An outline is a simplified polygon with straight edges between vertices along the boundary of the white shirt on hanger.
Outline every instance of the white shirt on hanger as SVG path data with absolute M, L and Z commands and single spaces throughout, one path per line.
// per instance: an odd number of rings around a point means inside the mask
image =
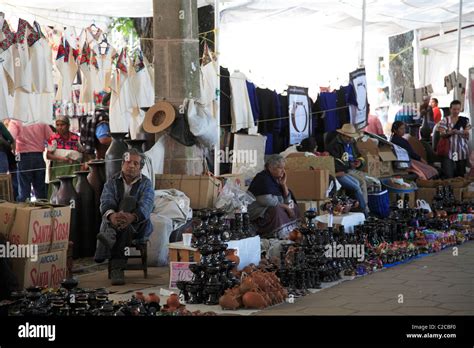
M 257 127 L 255 125 L 246 83 L 246 77 L 243 73 L 236 71 L 230 76 L 231 94 L 231 106 L 232 124 L 231 131 L 236 132 L 242 129 L 249 129 L 249 134 L 256 134 Z

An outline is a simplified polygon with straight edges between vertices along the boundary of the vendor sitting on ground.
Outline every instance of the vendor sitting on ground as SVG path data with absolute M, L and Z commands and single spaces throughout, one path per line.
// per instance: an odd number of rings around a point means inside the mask
M 257 174 L 251 183 L 248 190 L 257 198 L 249 207 L 248 211 L 250 219 L 258 228 L 258 232 L 262 238 L 273 238 L 286 239 L 291 231 L 297 227 L 300 214 L 299 209 L 294 198 L 288 188 L 286 183 L 287 177 L 285 170 L 285 159 L 280 155 L 270 155 L 265 164 L 265 170 Z
M 422 179 L 427 180 L 432 178 L 438 175 L 438 171 L 433 167 L 427 164 L 427 162 L 416 153 L 413 149 L 409 142 L 403 137 L 405 134 L 405 123 L 401 121 L 395 121 L 392 126 L 392 135 L 390 141 L 395 144 L 401 147 L 407 151 L 411 161 L 411 166 L 410 170 L 416 174 Z
M 116 174 L 106 182 L 101 196 L 100 211 L 103 217 L 100 229 L 95 257 L 96 262 L 102 262 L 106 259 L 109 259 L 111 271 L 110 273 L 112 285 L 121 285 L 125 284 L 124 271 L 127 261 L 124 249 L 128 246 L 146 243 L 153 230 L 150 217 L 154 207 L 154 192 L 152 182 L 146 177 L 141 175 L 141 170 L 144 165 L 144 155 L 135 149 L 131 149 L 123 155 L 121 172 Z
M 364 213 L 367 213 L 367 185 L 365 177 L 365 174 L 356 169 L 363 167 L 364 163 L 356 146 L 355 141 L 360 135 L 352 124 L 344 124 L 342 128 L 337 130 L 338 134 L 334 140 L 328 145 L 327 150 L 334 158 L 335 164 L 336 176 L 341 186 L 346 190 L 353 194 L 358 201 L 361 209 Z

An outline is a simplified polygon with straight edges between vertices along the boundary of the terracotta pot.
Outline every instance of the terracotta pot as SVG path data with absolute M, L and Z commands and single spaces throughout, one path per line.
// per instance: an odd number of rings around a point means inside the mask
M 219 298 L 219 305 L 223 308 L 221 309 L 235 310 L 240 307 L 240 303 L 236 300 L 235 296 L 233 296 L 230 294 L 225 294 Z
M 173 309 L 175 309 L 179 307 L 180 305 L 179 298 L 177 294 L 171 294 L 169 298 L 167 300 L 167 305 L 169 309 L 175 308 Z
M 251 277 L 246 277 L 242 282 L 240 286 L 240 293 L 243 294 L 249 291 L 251 291 L 258 287 L 257 286 L 257 285 Z
M 159 304 L 160 302 L 160 297 L 154 293 L 149 293 L 148 298 L 147 296 L 146 302 L 151 303 L 155 303 Z
M 90 257 L 94 255 L 96 247 L 96 234 L 95 227 L 97 223 L 96 220 L 95 208 L 94 204 L 90 204 L 90 202 L 94 202 L 94 191 L 93 189 L 87 180 L 88 171 L 78 171 L 74 173 L 78 176 L 76 187 L 77 194 L 79 195 L 81 204 L 79 208 L 79 234 L 82 238 L 80 254 L 81 257 Z
M 235 254 L 236 250 L 237 249 L 227 249 L 225 253 L 225 255 L 226 259 L 235 263 L 237 267 L 240 262 L 240 258 Z
M 250 309 L 264 309 L 265 307 L 265 300 L 262 295 L 256 292 L 250 291 L 246 293 L 245 293 L 243 297 L 243 301 L 245 308 Z
M 81 203 L 80 198 L 75 189 L 73 185 L 73 179 L 77 176 L 73 175 L 66 175 L 57 177 L 60 181 L 60 187 L 57 194 L 57 204 L 63 205 L 67 205 L 71 207 L 71 212 L 70 227 L 69 240 L 73 242 L 73 259 L 79 258 L 81 253 L 82 247 L 82 237 L 79 233 L 79 229 L 78 227 L 80 219 L 79 212 L 81 208 Z
M 144 292 L 137 291 L 135 294 L 136 299 L 141 301 L 145 301 L 145 297 L 143 293 Z

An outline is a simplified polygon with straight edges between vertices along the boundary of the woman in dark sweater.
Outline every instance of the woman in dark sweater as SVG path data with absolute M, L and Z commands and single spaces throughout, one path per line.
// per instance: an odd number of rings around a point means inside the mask
M 422 179 L 430 179 L 438 175 L 437 170 L 433 167 L 427 164 L 425 160 L 418 155 L 413 149 L 409 142 L 403 137 L 405 133 L 405 123 L 401 121 L 395 121 L 392 126 L 392 131 L 391 142 L 401 147 L 406 150 L 411 160 L 411 165 L 410 170 L 418 175 Z

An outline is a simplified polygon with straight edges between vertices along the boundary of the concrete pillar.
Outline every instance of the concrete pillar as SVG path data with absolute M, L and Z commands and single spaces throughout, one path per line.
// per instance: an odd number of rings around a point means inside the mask
M 181 105 L 184 98 L 195 97 L 200 97 L 199 82 L 199 50 L 197 4 L 197 0 L 154 0 L 154 28 L 155 82 L 155 100 L 165 99 L 177 106 Z
M 153 0 L 154 12 L 153 26 L 154 48 L 155 94 L 156 101 L 165 99 L 176 107 L 176 111 L 182 111 L 181 106 L 185 98 L 200 98 L 200 93 L 198 19 L 197 0 Z M 203 150 L 197 146 L 187 147 L 175 141 L 170 137 L 166 137 L 164 170 L 164 174 L 177 174 L 200 175 L 203 171 Z

